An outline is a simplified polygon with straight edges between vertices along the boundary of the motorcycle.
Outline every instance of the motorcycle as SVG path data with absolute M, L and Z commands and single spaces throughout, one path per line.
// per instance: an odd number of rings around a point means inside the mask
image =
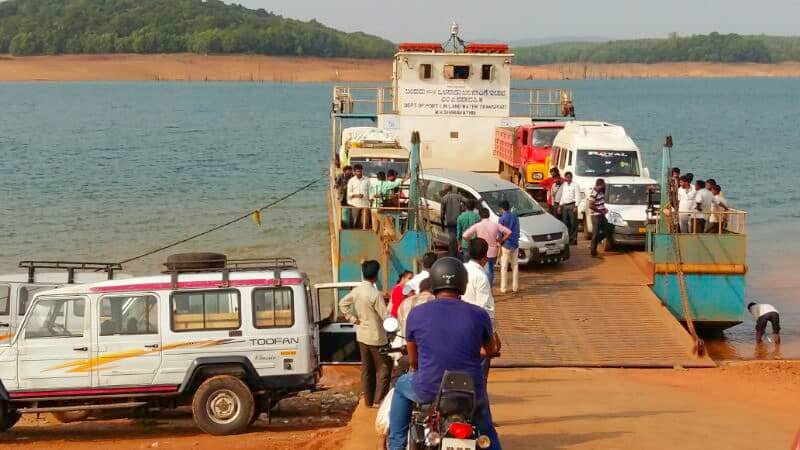
M 438 394 L 432 404 L 416 404 L 413 410 L 409 427 L 408 444 L 409 450 L 474 450 L 490 448 L 491 442 L 489 437 L 481 434 L 472 422 L 476 406 L 477 391 L 472 376 L 465 372 L 445 371 Z M 390 335 L 396 335 L 398 328 L 397 319 L 390 318 L 384 321 L 384 327 Z M 392 347 L 390 343 L 383 350 L 386 354 L 406 351 L 404 347 Z

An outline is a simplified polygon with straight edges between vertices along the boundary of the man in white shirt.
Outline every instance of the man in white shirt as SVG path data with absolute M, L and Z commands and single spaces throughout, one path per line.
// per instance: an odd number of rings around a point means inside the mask
M 705 181 L 699 179 L 696 183 L 696 192 L 695 196 L 696 210 L 698 212 L 695 216 L 695 233 L 705 233 L 706 223 L 710 214 L 713 202 L 713 195 L 706 187 Z
M 580 201 L 580 187 L 577 183 L 573 181 L 573 174 L 567 171 L 564 175 L 564 182 L 561 184 L 559 204 L 558 210 L 562 220 L 567 227 L 569 232 L 570 245 L 577 245 L 577 230 L 578 226 L 577 219 L 577 205 Z
M 712 205 L 711 209 L 712 213 L 709 217 L 705 232 L 708 233 L 720 233 L 724 230 L 725 215 L 721 214 L 714 214 L 723 211 L 727 211 L 730 209 L 726 199 L 722 194 L 721 190 L 721 186 L 715 183 L 710 188 L 711 192 L 713 195 Z
M 405 297 L 412 294 L 416 295 L 420 295 L 420 283 L 424 280 L 429 278 L 429 271 L 438 258 L 437 254 L 433 252 L 428 252 L 423 255 L 421 263 L 422 263 L 423 270 L 410 279 L 404 286 L 402 292 Z
M 468 280 L 466 290 L 462 296 L 462 300 L 480 307 L 486 310 L 492 322 L 493 329 L 496 329 L 495 322 L 495 313 L 494 300 L 492 292 L 492 288 L 489 282 L 488 276 L 484 268 L 488 260 L 488 244 L 483 238 L 475 238 L 469 242 L 470 261 L 464 264 L 468 274 Z
M 747 307 L 748 310 L 751 314 L 756 322 L 756 342 L 761 344 L 768 321 L 771 325 L 775 343 L 780 345 L 780 323 L 779 314 L 776 308 L 769 304 L 759 304 L 754 302 L 750 302 Z
M 687 176 L 682 176 L 680 179 L 680 187 L 678 190 L 678 194 L 679 228 L 681 233 L 691 233 L 692 229 L 691 225 L 692 221 L 690 212 L 694 210 L 696 204 L 695 200 L 696 192 L 692 186 Z
M 370 218 L 367 212 L 370 205 L 369 198 L 370 182 L 369 178 L 365 177 L 363 173 L 363 167 L 359 164 L 353 165 L 354 175 L 348 182 L 347 187 L 347 204 L 354 209 L 351 212 L 353 219 L 352 228 L 368 228 Z

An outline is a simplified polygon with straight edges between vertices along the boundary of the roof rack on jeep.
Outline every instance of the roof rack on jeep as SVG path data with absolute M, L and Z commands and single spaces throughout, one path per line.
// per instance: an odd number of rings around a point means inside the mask
M 41 269 L 54 269 L 67 271 L 67 284 L 74 284 L 76 270 L 97 272 L 102 271 L 106 272 L 109 280 L 113 279 L 114 272 L 118 270 L 122 270 L 121 264 L 117 263 L 90 262 L 68 261 L 35 261 L 29 260 L 20 262 L 18 267 L 27 269 L 29 283 L 34 283 L 36 270 Z
M 294 258 L 286 257 L 236 259 L 227 259 L 223 254 L 205 253 L 190 253 L 186 254 L 171 255 L 164 264 L 166 269 L 162 273 L 170 274 L 173 288 L 178 287 L 178 274 L 218 272 L 222 273 L 223 285 L 228 286 L 230 272 L 265 271 L 274 271 L 276 282 L 280 284 L 280 271 L 285 270 L 290 270 L 299 268 Z

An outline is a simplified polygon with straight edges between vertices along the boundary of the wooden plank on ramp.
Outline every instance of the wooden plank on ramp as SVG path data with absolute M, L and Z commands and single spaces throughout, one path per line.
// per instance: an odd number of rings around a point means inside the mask
M 584 242 L 573 253 L 573 259 L 561 266 L 529 269 L 520 274 L 520 289 L 517 294 L 497 295 L 496 310 L 497 327 L 503 342 L 502 356 L 493 361 L 493 365 L 499 367 L 670 367 L 678 365 L 686 367 L 714 367 L 713 361 L 707 357 L 698 357 L 692 354 L 693 341 L 690 336 L 650 290 L 647 276 L 628 254 L 609 254 L 603 259 L 590 258 Z

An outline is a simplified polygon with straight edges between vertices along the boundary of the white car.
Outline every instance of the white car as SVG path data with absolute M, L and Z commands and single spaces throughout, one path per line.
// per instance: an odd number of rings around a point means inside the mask
M 609 249 L 616 245 L 644 246 L 646 238 L 646 228 L 650 217 L 647 210 L 649 191 L 660 193 L 660 188 L 656 181 L 650 178 L 638 177 L 609 177 L 605 179 L 606 183 L 605 205 L 608 210 L 606 217 L 610 225 L 614 227 L 612 235 L 605 242 L 605 248 Z M 587 213 L 584 223 L 584 231 L 590 236 L 593 230 Z M 654 198 L 655 205 L 659 205 L 660 196 Z
M 563 223 L 549 214 L 526 192 L 516 185 L 495 175 L 471 172 L 442 169 L 425 169 L 421 176 L 423 186 L 422 190 L 424 201 L 427 207 L 430 221 L 433 226 L 433 237 L 437 245 L 447 245 L 449 236 L 443 227 L 440 215 L 440 195 L 445 185 L 452 185 L 464 198 L 478 200 L 481 206 L 489 209 L 492 221 L 498 222 L 500 213 L 499 204 L 504 200 L 509 202 L 513 212 L 518 215 L 520 223 L 519 264 L 523 265 L 536 262 L 543 263 L 563 262 L 569 258 L 570 252 L 567 229 Z

